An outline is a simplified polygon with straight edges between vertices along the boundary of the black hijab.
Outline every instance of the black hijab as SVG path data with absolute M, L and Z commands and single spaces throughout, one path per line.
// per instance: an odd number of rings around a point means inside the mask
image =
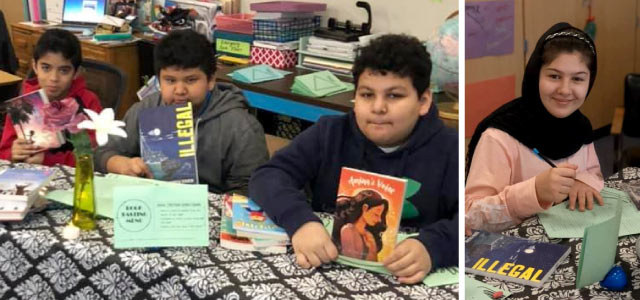
M 466 170 L 467 175 L 475 149 L 482 133 L 488 128 L 494 128 L 504 131 L 529 148 L 536 148 L 544 155 L 555 160 L 570 156 L 579 150 L 585 144 L 593 142 L 592 128 L 588 119 L 578 110 L 564 118 L 557 118 L 550 114 L 543 105 L 539 93 L 539 76 L 543 61 L 542 57 L 544 45 L 550 40 L 560 37 L 574 38 L 586 44 L 591 49 L 591 63 L 588 95 L 595 80 L 597 68 L 595 45 L 589 36 L 580 30 L 566 23 L 557 23 L 540 37 L 526 67 L 522 85 L 522 96 L 503 105 L 482 121 L 477 127 L 472 137 L 468 149 Z

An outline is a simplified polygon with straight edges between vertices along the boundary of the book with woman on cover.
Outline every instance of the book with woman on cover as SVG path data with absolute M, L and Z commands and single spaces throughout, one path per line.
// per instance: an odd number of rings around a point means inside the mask
M 51 119 L 56 117 L 57 112 L 53 104 L 51 105 L 52 109 L 47 109 L 49 102 L 44 90 L 40 89 L 17 97 L 9 100 L 2 105 L 2 111 L 9 115 L 13 124 L 18 138 L 24 139 L 45 150 L 50 148 L 53 149 L 57 148 L 64 144 L 65 140 L 61 132 L 46 125 L 45 119 Z
M 570 247 L 562 245 L 532 240 L 483 231 L 476 231 L 465 241 L 465 262 L 466 272 L 513 282 L 539 287 L 545 282 L 569 253 Z
M 407 180 L 355 169 L 343 167 L 340 176 L 332 236 L 339 250 L 341 255 L 358 259 L 376 262 L 382 262 L 393 250 L 395 246 L 407 184 Z

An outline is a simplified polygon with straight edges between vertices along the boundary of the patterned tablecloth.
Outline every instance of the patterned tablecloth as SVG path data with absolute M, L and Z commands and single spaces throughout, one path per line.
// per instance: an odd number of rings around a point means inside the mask
M 615 262 L 623 267 L 628 277 L 629 283 L 626 289 L 621 292 L 614 292 L 604 288 L 598 283 L 593 284 L 578 290 L 575 283 L 577 275 L 577 270 L 582 244 L 582 238 L 562 239 L 555 239 L 551 241 L 570 246 L 571 250 L 570 254 L 545 283 L 539 288 L 499 280 L 482 276 L 467 275 L 483 282 L 513 293 L 508 299 L 601 299 L 640 299 L 640 261 L 637 254 L 635 245 L 638 235 L 631 235 L 619 238 Z M 537 216 L 528 219 L 515 228 L 502 232 L 504 235 L 523 237 L 546 242 L 550 241 L 537 217 Z M 626 168 L 621 172 L 610 177 L 604 182 L 607 187 L 619 189 L 622 182 L 636 182 L 640 185 L 640 168 Z
M 62 229 L 70 221 L 71 209 L 62 205 L 52 203 L 43 211 L 29 214 L 22 222 L 0 223 L 0 299 L 7 299 L 173 299 L 278 299 L 453 299 L 458 297 L 458 284 L 432 288 L 422 285 L 401 285 L 391 276 L 373 273 L 336 264 L 331 264 L 310 270 L 300 269 L 295 263 L 295 258 L 291 251 L 282 255 L 264 255 L 260 253 L 228 250 L 219 246 L 220 204 L 221 199 L 219 195 L 210 194 L 210 246 L 206 248 L 166 248 L 152 251 L 118 250 L 113 249 L 113 221 L 109 219 L 99 219 L 96 230 L 82 233 L 79 240 L 70 241 L 62 238 Z M 58 168 L 53 168 L 58 170 L 51 186 L 62 189 L 70 188 L 71 178 Z M 10 167 L 23 168 L 43 168 L 24 164 L 13 165 L 0 160 L 0 170 Z

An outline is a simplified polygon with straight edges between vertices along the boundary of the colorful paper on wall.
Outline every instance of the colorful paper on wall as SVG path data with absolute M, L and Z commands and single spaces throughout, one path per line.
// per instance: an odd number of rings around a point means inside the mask
M 514 0 L 500 0 L 498 1 L 476 2 L 466 2 L 465 7 L 466 11 L 465 26 L 465 55 L 467 59 L 477 57 L 511 54 L 514 50 Z
M 505 103 L 515 98 L 515 75 L 502 77 L 468 84 L 466 84 L 466 101 L 465 137 L 472 137 L 478 123 L 496 109 Z

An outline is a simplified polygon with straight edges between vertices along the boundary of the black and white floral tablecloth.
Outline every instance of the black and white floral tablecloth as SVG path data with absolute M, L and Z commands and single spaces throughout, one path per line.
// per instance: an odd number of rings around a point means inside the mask
M 578 238 L 570 239 L 555 239 L 551 241 L 570 246 L 571 250 L 570 254 L 545 283 L 539 288 L 512 283 L 481 276 L 473 276 L 478 280 L 511 292 L 509 299 L 538 299 L 542 300 L 561 299 L 598 299 L 602 300 L 615 299 L 640 299 L 640 264 L 635 245 L 638 234 L 619 238 L 617 253 L 615 260 L 617 264 L 621 265 L 627 274 L 629 283 L 626 289 L 620 292 L 614 292 L 604 288 L 597 283 L 591 285 L 578 290 L 575 284 L 582 243 L 582 239 Z M 528 219 L 515 228 L 502 232 L 506 235 L 516 236 L 548 242 L 550 241 L 543 228 L 537 216 Z M 607 187 L 619 189 L 622 182 L 636 182 L 640 185 L 640 168 L 626 168 L 622 171 L 610 177 L 604 182 Z
M 422 285 L 401 285 L 391 276 L 373 273 L 336 264 L 332 264 L 309 270 L 298 268 L 291 250 L 286 255 L 265 255 L 255 252 L 234 251 L 219 247 L 220 196 L 210 193 L 210 246 L 206 248 L 167 248 L 147 251 L 117 250 L 113 249 L 113 220 L 100 218 L 96 230 L 82 233 L 79 240 L 71 241 L 62 238 L 62 230 L 69 221 L 71 214 L 70 208 L 57 204 L 50 204 L 45 211 L 29 214 L 22 222 L 0 223 L 0 299 L 67 299 L 71 300 L 90 299 L 111 299 L 115 300 L 140 299 L 272 299 L 276 300 L 303 299 L 456 299 L 458 294 L 458 284 L 433 288 Z M 69 174 L 74 169 L 65 168 L 67 176 L 59 166 L 51 187 L 66 189 L 71 187 Z M 11 164 L 0 160 L 0 170 L 10 167 L 21 168 L 43 168 L 24 164 Z

